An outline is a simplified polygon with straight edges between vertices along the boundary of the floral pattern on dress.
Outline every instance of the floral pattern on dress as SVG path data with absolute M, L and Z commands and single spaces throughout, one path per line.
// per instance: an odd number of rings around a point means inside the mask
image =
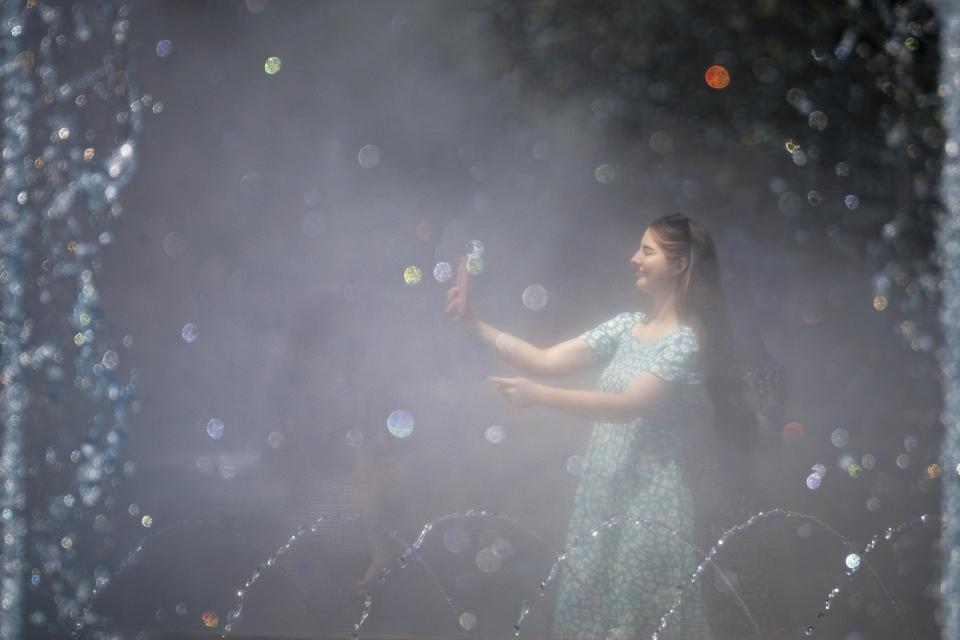
M 565 543 L 566 557 L 561 565 L 552 636 L 556 640 L 650 638 L 681 594 L 682 600 L 659 636 L 661 640 L 712 640 L 702 599 L 702 577 L 692 584 L 688 582 L 703 558 L 668 529 L 629 522 L 638 518 L 663 522 L 688 541 L 693 541 L 694 516 L 692 495 L 681 472 L 684 461 L 683 443 L 697 438 L 689 429 L 704 429 L 708 409 L 697 337 L 691 326 L 683 325 L 658 339 L 646 340 L 632 334 L 631 329 L 645 315 L 641 312 L 623 312 L 579 336 L 590 346 L 594 364 L 605 366 L 597 384 L 601 391 L 620 392 L 644 370 L 673 383 L 663 400 L 630 423 L 595 423 L 584 459 Z M 616 515 L 629 519 L 607 529 L 601 525 Z

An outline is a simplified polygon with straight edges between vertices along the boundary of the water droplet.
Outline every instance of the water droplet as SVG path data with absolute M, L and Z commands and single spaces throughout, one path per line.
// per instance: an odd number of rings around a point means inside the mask
M 378 146 L 370 144 L 362 147 L 358 154 L 358 161 L 361 166 L 365 168 L 372 168 L 377 166 L 381 159 L 381 151 Z
M 500 425 L 493 425 L 486 430 L 485 435 L 486 440 L 494 444 L 500 444 L 505 438 L 505 429 Z
M 267 74 L 272 75 L 276 74 L 280 70 L 281 66 L 281 58 L 274 56 L 270 56 L 272 57 L 267 58 L 264 64 L 264 69 Z
M 474 629 L 477 623 L 477 619 L 475 615 L 469 612 L 464 612 L 459 618 L 459 623 L 462 628 L 467 631 L 470 631 Z
M 441 283 L 445 283 L 451 279 L 453 274 L 453 270 L 452 265 L 446 262 L 439 262 L 435 267 L 433 273 L 435 280 Z
M 208 422 L 206 429 L 209 436 L 213 439 L 217 440 L 223 437 L 224 427 L 223 421 L 218 418 L 211 418 Z
M 546 306 L 548 299 L 547 291 L 544 287 L 538 284 L 534 284 L 527 287 L 522 294 L 523 303 L 525 307 L 533 311 L 540 311 Z
M 397 409 L 390 414 L 387 421 L 388 431 L 397 438 L 404 438 L 410 435 L 414 428 L 414 418 L 410 413 L 402 409 Z
M 197 325 L 191 322 L 187 322 L 183 327 L 181 331 L 181 335 L 182 339 L 188 343 L 191 343 L 197 339 L 198 335 L 198 330 Z

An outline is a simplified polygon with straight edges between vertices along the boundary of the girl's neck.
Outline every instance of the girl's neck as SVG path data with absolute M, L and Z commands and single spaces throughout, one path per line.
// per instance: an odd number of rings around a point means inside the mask
M 644 315 L 644 323 L 649 325 L 662 326 L 676 326 L 678 322 L 676 311 L 672 295 L 664 300 L 660 300 L 654 299 L 649 309 Z

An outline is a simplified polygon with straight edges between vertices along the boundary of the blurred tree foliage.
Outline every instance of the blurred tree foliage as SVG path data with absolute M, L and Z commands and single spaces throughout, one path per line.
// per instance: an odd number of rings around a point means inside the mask
M 588 124 L 604 137 L 604 144 L 623 152 L 625 172 L 642 164 L 679 162 L 693 154 L 715 158 L 719 170 L 703 199 L 723 201 L 723 190 L 743 187 L 724 166 L 725 161 L 754 171 L 751 182 L 766 185 L 799 244 L 842 254 L 856 266 L 874 274 L 874 293 L 906 316 L 932 325 L 939 294 L 931 253 L 936 217 L 942 209 L 937 189 L 944 139 L 937 82 L 939 62 L 936 15 L 928 3 L 854 0 L 732 0 L 721 3 L 696 0 L 628 2 L 607 0 L 536 0 L 520 2 L 480 2 L 479 9 L 490 12 L 501 40 L 502 87 L 524 103 L 558 104 L 577 98 L 589 100 Z M 727 69 L 730 85 L 718 90 L 708 85 L 704 72 L 714 64 Z M 914 350 L 921 347 L 921 322 L 904 324 L 903 338 Z M 742 211 L 746 218 L 770 216 L 768 207 Z M 637 146 L 647 147 L 643 156 L 635 156 Z

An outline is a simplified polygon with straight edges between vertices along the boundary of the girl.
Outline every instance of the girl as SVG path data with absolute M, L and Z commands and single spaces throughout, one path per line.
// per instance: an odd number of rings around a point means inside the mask
M 575 338 L 542 349 L 499 330 L 476 317 L 455 286 L 448 291 L 447 314 L 494 346 L 505 361 L 539 376 L 562 376 L 596 365 L 604 367 L 597 390 L 568 389 L 541 384 L 522 377 L 489 377 L 510 404 L 517 407 L 543 406 L 595 421 L 575 495 L 565 548 L 568 554 L 561 567 L 552 638 L 597 640 L 650 637 L 679 597 L 683 598 L 660 634 L 660 639 L 709 640 L 711 636 L 700 589 L 702 578 L 694 586 L 687 583 L 703 558 L 669 530 L 694 541 L 694 487 L 707 459 L 719 460 L 720 448 L 744 452 L 756 443 L 760 419 L 748 403 L 741 378 L 735 374 L 736 362 L 716 252 L 709 232 L 702 222 L 679 213 L 655 218 L 644 233 L 639 250 L 629 259 L 636 276 L 635 285 L 649 300 L 647 311 L 624 311 Z M 613 516 L 623 516 L 619 525 L 605 529 L 601 524 Z M 655 520 L 670 528 L 632 523 L 634 519 Z

